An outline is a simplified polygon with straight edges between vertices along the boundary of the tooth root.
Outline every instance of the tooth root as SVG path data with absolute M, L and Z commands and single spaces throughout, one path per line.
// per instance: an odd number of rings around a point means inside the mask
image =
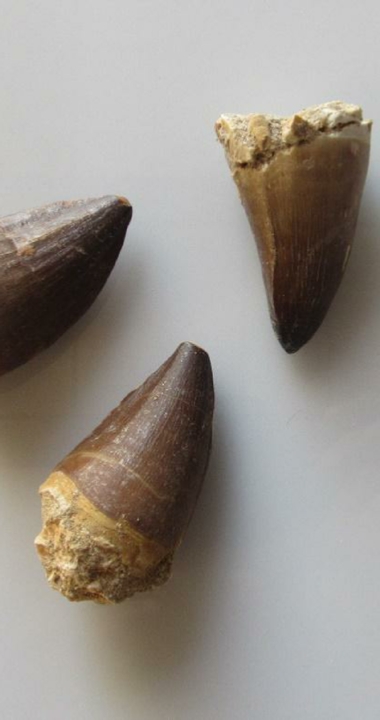
M 102 198 L 68 202 L 60 202 L 0 219 L 0 375 L 24 363 L 56 340 L 85 312 L 95 299 L 106 281 L 119 254 L 132 213 L 132 209 L 128 201 L 123 198 L 107 196 Z
M 210 450 L 214 396 L 211 366 L 207 353 L 190 343 L 183 343 L 171 357 L 139 388 L 128 395 L 94 432 L 60 463 L 41 487 L 43 528 L 35 542 L 50 584 L 71 600 L 92 600 L 103 603 L 118 602 L 135 593 L 161 584 L 169 578 L 174 551 L 181 541 L 193 512 L 207 468 Z
M 322 322 L 342 279 L 354 237 L 362 192 L 368 167 L 371 123 L 363 120 L 360 107 L 334 102 L 307 109 L 287 119 L 268 116 L 223 116 L 216 124 L 217 134 L 226 151 L 231 170 L 257 241 L 273 326 L 286 352 L 295 352 L 311 338 Z

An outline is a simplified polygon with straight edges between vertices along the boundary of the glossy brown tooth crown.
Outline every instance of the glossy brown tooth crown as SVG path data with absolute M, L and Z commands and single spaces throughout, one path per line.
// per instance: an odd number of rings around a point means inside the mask
M 171 357 L 139 388 L 126 397 L 92 434 L 61 462 L 42 487 L 44 528 L 36 542 L 51 585 L 73 600 L 92 599 L 102 602 L 116 602 L 140 590 L 148 589 L 165 581 L 169 575 L 173 552 L 181 541 L 194 509 L 206 471 L 210 452 L 214 398 L 211 365 L 206 352 L 189 343 L 183 343 Z M 79 510 L 80 528 L 76 519 L 78 499 L 81 503 Z M 90 526 L 97 517 L 96 531 Z
M 26 212 L 0 218 L 0 375 L 24 363 L 37 353 L 53 343 L 85 312 L 95 299 L 106 281 L 119 254 L 132 213 L 132 208 L 127 200 L 113 196 L 69 202 L 59 202 Z
M 113 519 L 125 519 L 138 531 L 169 548 L 174 548 L 180 540 L 192 513 L 207 466 L 211 439 L 211 416 L 213 408 L 213 391 L 211 367 L 207 353 L 189 343 L 184 343 L 140 388 L 128 395 L 91 435 L 78 446 L 57 468 L 70 476 L 81 492 L 102 512 Z
M 342 279 L 352 245 L 369 159 L 371 122 L 362 120 L 361 108 L 338 101 L 310 108 L 288 118 L 280 118 L 264 115 L 227 115 L 220 118 L 216 125 L 217 134 L 225 149 L 232 173 L 257 241 L 273 326 L 286 352 L 295 352 L 311 338 L 323 320 Z

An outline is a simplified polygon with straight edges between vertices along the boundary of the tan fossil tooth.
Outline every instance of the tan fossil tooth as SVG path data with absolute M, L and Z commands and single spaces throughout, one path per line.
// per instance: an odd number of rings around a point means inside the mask
M 341 281 L 351 249 L 369 160 L 371 121 L 363 121 L 361 107 L 336 101 L 309 108 L 285 119 L 266 115 L 222 115 L 216 124 L 216 132 L 226 151 L 227 158 L 258 245 L 273 326 L 284 349 L 290 353 L 295 352 L 311 338 L 322 322 Z
M 35 542 L 51 586 L 73 601 L 92 600 L 102 603 L 118 602 L 129 596 L 161 584 L 169 578 L 174 551 L 180 543 L 192 514 L 206 473 L 211 445 L 212 421 L 214 398 L 212 372 L 207 352 L 190 343 L 183 343 L 169 359 L 136 390 L 130 393 L 99 427 L 59 464 L 41 487 L 43 522 L 43 529 Z
M 0 375 L 24 363 L 37 353 L 50 345 L 72 325 L 85 312 L 95 299 L 106 281 L 119 254 L 133 210 L 125 198 L 106 196 L 101 198 L 66 202 L 59 202 L 29 211 L 0 218 Z

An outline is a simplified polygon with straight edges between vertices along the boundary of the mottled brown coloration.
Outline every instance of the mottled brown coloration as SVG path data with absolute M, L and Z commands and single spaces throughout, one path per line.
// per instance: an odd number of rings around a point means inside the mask
M 222 116 L 216 126 L 218 136 L 225 147 L 231 170 L 257 241 L 273 326 L 284 349 L 290 353 L 295 352 L 311 338 L 322 322 L 341 282 L 353 242 L 361 198 L 368 166 L 371 122 L 362 121 L 361 108 L 336 102 L 308 109 L 289 118 L 273 118 L 269 116 Z
M 129 394 L 92 434 L 61 462 L 42 487 L 44 528 L 36 542 L 50 583 L 70 599 L 79 600 L 91 598 L 102 602 L 116 602 L 134 593 L 162 583 L 168 577 L 174 551 L 181 541 L 194 509 L 207 468 L 210 453 L 214 397 L 211 365 L 206 352 L 190 343 L 183 343 L 167 361 L 136 390 Z M 120 533 L 111 542 L 107 539 L 105 553 L 104 526 Z M 111 558 L 111 572 L 104 572 Z M 95 533 L 93 524 L 94 515 L 98 521 Z M 88 589 L 89 579 L 96 584 Z
M 37 353 L 50 345 L 78 320 L 94 301 L 107 279 L 119 254 L 132 213 L 132 209 L 128 201 L 123 198 L 108 196 L 102 198 L 68 202 L 59 202 L 26 212 L 0 218 L 0 375 L 5 373 L 24 363 Z

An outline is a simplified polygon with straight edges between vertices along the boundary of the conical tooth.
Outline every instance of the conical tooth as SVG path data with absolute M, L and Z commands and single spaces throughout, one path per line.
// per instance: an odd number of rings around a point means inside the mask
M 207 352 L 190 343 L 183 343 L 169 359 L 136 390 L 129 394 L 103 422 L 59 464 L 41 487 L 43 527 L 36 544 L 50 584 L 71 600 L 92 600 L 103 603 L 118 602 L 129 596 L 161 584 L 169 578 L 174 551 L 181 541 L 194 509 L 206 473 L 211 445 L 212 420 L 214 400 L 212 372 Z
M 362 121 L 362 111 L 360 107 L 336 101 L 304 110 L 288 118 L 278 118 L 266 115 L 223 115 L 216 124 L 217 134 L 226 151 L 231 170 L 257 241 L 267 293 L 272 322 L 281 344 L 287 352 L 295 352 L 311 338 L 323 320 L 341 281 L 351 249 L 369 160 L 371 121 Z
M 34 355 L 54 342 L 85 312 L 95 299 L 106 281 L 119 254 L 132 213 L 132 209 L 128 201 L 121 197 L 107 196 L 102 198 L 57 203 L 0 219 L 0 375 L 24 363 Z

